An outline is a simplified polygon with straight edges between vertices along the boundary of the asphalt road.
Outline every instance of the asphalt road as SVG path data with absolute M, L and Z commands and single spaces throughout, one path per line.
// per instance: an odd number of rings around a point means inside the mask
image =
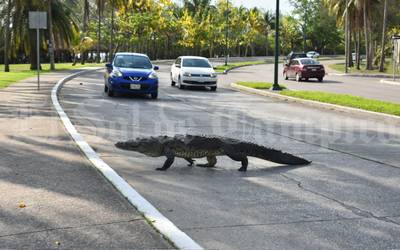
M 365 116 L 349 115 L 339 112 L 316 109 L 234 91 L 226 87 L 229 82 L 255 75 L 264 76 L 265 81 L 270 76 L 262 71 L 270 66 L 259 66 L 257 75 L 246 68 L 226 76 L 220 76 L 221 87 L 215 93 L 203 90 L 180 90 L 170 86 L 168 67 L 162 65 L 160 72 L 160 97 L 157 101 L 136 97 L 107 97 L 103 91 L 102 73 L 87 74 L 66 84 L 60 94 L 61 103 L 78 130 L 108 164 L 182 230 L 207 249 L 400 249 L 400 136 L 399 125 Z M 165 158 L 150 158 L 138 153 L 118 150 L 112 145 L 117 141 L 142 136 L 185 134 L 185 133 L 227 136 L 256 142 L 301 156 L 313 161 L 311 165 L 297 168 L 278 165 L 252 158 L 247 173 L 237 172 L 240 164 L 221 156 L 215 169 L 187 167 L 185 161 L 178 159 L 166 173 L 153 170 L 163 164 Z
M 400 103 L 400 86 L 380 83 L 380 78 L 370 77 L 357 77 L 337 75 L 335 74 L 339 72 L 335 72 L 326 67 L 328 74 L 320 84 L 316 79 L 311 79 L 307 82 L 303 81 L 299 83 L 295 81 L 295 79 L 284 80 L 282 76 L 282 64 L 279 64 L 279 83 L 284 85 L 292 90 L 305 90 L 331 92 L 342 94 L 347 94 L 391 102 Z M 259 65 L 242 68 L 231 72 L 229 78 L 223 78 L 228 81 L 223 83 L 230 83 L 230 81 L 262 81 L 273 82 L 273 71 L 274 67 L 272 63 L 265 65 Z M 325 65 L 335 62 L 341 62 L 339 61 L 322 61 L 320 62 Z

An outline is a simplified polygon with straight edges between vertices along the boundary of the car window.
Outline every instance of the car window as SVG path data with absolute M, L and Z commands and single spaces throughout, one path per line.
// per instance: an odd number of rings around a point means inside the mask
M 318 61 L 311 59 L 302 59 L 300 60 L 303 65 L 315 65 L 319 64 Z
M 175 61 L 175 65 L 176 64 L 180 65 L 181 64 L 181 60 L 183 59 L 179 58 Z
M 118 67 L 127 68 L 134 68 L 151 69 L 152 67 L 152 65 L 150 61 L 147 57 L 143 56 L 133 55 L 119 55 L 115 58 L 114 62 L 114 66 Z
M 197 59 L 183 59 L 183 67 L 191 67 L 208 68 L 212 68 L 212 67 L 208 61 L 208 60 L 203 59 L 199 59 L 195 58 Z
M 292 60 L 290 65 L 298 65 L 299 64 L 297 60 Z

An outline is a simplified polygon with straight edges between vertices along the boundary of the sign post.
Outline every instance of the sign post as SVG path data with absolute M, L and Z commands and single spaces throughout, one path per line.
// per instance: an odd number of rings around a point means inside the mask
M 395 81 L 396 77 L 396 73 L 397 69 L 400 64 L 400 36 L 392 36 L 393 48 L 392 65 L 393 63 L 393 81 Z
M 37 85 L 38 91 L 40 88 L 40 38 L 40 29 L 47 29 L 47 12 L 31 11 L 29 13 L 29 29 L 36 29 L 36 35 L 37 55 Z

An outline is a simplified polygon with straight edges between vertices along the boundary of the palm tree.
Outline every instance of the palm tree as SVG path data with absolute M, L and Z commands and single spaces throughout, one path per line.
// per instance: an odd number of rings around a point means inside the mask
M 99 63 L 100 63 L 100 55 L 101 37 L 101 26 L 102 16 L 104 9 L 105 5 L 105 1 L 103 0 L 97 0 L 98 24 L 98 30 L 97 49 L 97 53 L 96 62 Z
M 53 28 L 52 19 L 52 4 L 53 0 L 48 0 L 48 13 L 49 21 L 48 19 L 49 33 L 49 48 L 50 66 L 50 70 L 55 70 L 55 65 L 54 52 L 56 45 L 55 47 L 54 38 Z
M 4 63 L 5 65 L 4 70 L 5 72 L 9 72 L 10 71 L 9 66 L 9 45 L 11 32 L 10 29 L 10 25 L 11 13 L 12 5 L 11 0 L 8 0 L 7 7 L 7 14 L 5 22 L 5 34 L 4 53 Z
M 43 11 L 48 9 L 47 1 L 33 0 L 29 1 L 21 0 L 14 0 L 14 6 L 12 14 L 13 18 L 12 28 L 13 36 L 13 47 L 9 50 L 14 53 L 23 50 L 29 57 L 32 71 L 40 67 L 37 63 L 36 47 L 36 39 L 34 39 L 36 32 L 28 29 L 28 15 L 29 11 Z M 71 12 L 66 7 L 64 1 L 58 0 L 52 0 L 52 15 L 57 17 L 56 19 L 52 19 L 52 24 L 56 43 L 65 45 L 63 46 L 68 48 L 76 34 L 78 29 Z M 44 37 L 42 33 L 40 37 Z
M 384 1 L 383 6 L 383 23 L 382 32 L 381 49 L 381 57 L 379 71 L 382 72 L 384 71 L 385 53 L 385 37 L 386 29 L 387 11 L 387 0 L 382 0 Z
M 274 14 L 270 11 L 266 11 L 263 16 L 264 26 L 264 32 L 266 39 L 266 56 L 268 56 L 269 44 L 268 38 L 269 36 L 269 32 L 274 28 L 275 24 L 275 18 Z
M 83 23 L 82 30 L 83 38 L 88 36 L 87 35 L 89 27 L 90 13 L 90 9 L 89 0 L 84 0 L 83 3 Z M 86 51 L 82 53 L 81 54 L 81 64 L 85 64 L 86 59 L 87 57 L 87 53 Z

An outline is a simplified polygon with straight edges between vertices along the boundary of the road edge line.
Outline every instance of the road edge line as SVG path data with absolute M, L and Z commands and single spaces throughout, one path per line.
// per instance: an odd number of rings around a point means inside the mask
M 282 95 L 277 93 L 273 93 L 268 91 L 260 90 L 240 85 L 235 83 L 231 83 L 230 85 L 232 89 L 241 90 L 250 93 L 279 99 L 284 101 L 288 101 L 295 102 L 314 107 L 322 108 L 339 111 L 350 113 L 354 113 L 372 115 L 388 119 L 392 119 L 399 123 L 400 117 L 398 116 L 382 113 L 360 109 L 333 104 L 320 102 L 311 100 L 307 100 L 299 98 L 288 96 Z
M 64 126 L 77 145 L 87 158 L 98 171 L 147 219 L 160 233 L 174 244 L 178 249 L 197 250 L 203 250 L 203 248 L 182 231 L 163 215 L 149 202 L 143 197 L 119 175 L 118 176 L 117 172 L 101 159 L 93 149 L 84 139 L 76 129 L 67 115 L 61 106 L 58 99 L 58 94 L 64 83 L 65 83 L 80 75 L 85 74 L 99 69 L 94 69 L 92 70 L 85 70 L 67 76 L 58 81 L 51 91 L 51 97 L 54 109 L 56 110 Z

